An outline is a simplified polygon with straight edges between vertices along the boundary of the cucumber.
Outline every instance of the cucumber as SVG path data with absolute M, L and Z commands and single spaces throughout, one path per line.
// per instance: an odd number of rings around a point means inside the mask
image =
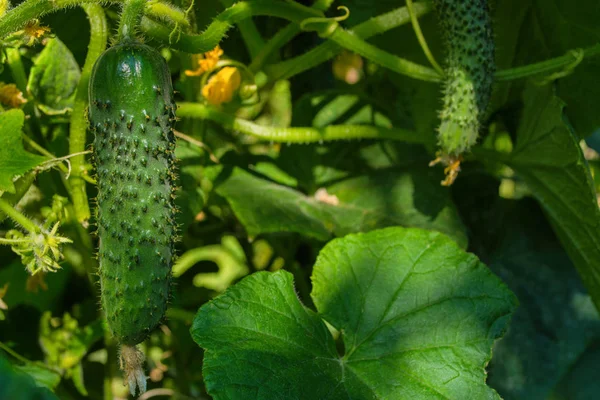
M 441 122 L 438 131 L 438 142 L 443 154 L 456 158 L 471 148 L 478 139 L 481 123 L 485 116 L 492 93 L 493 76 L 496 70 L 495 59 L 495 50 L 489 6 L 487 0 L 434 0 L 433 4 L 438 16 L 447 50 L 445 70 L 446 74 L 443 92 L 443 107 L 440 113 Z
M 127 365 L 127 354 L 161 322 L 167 307 L 171 277 L 171 268 L 176 232 L 174 197 L 175 183 L 175 138 L 172 126 L 175 120 L 175 107 L 170 73 L 163 57 L 151 47 L 135 42 L 125 42 L 108 49 L 98 59 L 93 69 L 89 86 L 89 122 L 91 131 L 95 134 L 94 155 L 98 187 L 97 210 L 99 272 L 101 285 L 101 303 L 111 332 L 121 345 L 121 356 Z

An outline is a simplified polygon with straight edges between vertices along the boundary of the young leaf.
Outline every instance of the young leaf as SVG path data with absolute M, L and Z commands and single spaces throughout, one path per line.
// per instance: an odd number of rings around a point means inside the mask
M 72 110 L 76 90 L 81 74 L 80 69 L 69 48 L 62 43 L 58 38 L 53 38 L 48 41 L 47 45 L 36 60 L 30 74 L 27 89 L 36 99 L 36 103 L 43 112 L 49 115 L 57 115 L 64 114 Z
M 312 296 L 320 315 L 302 306 L 295 293 L 291 274 L 284 271 L 273 273 L 262 272 L 251 275 L 199 309 L 191 330 L 194 340 L 205 349 L 204 374 L 208 392 L 217 400 L 232 398 L 273 399 L 330 399 L 345 398 L 368 399 L 499 399 L 497 393 L 485 385 L 485 367 L 491 356 L 490 347 L 503 333 L 516 303 L 514 296 L 475 256 L 464 252 L 446 236 L 430 231 L 395 227 L 333 240 L 322 251 L 314 268 Z M 338 354 L 334 340 L 321 316 L 341 332 L 345 348 L 343 356 Z
M 22 110 L 18 109 L 13 109 L 0 114 L 0 191 L 7 191 L 10 193 L 15 193 L 15 188 L 13 182 L 13 178 L 26 172 L 46 160 L 46 158 L 42 156 L 32 154 L 24 150 L 22 145 L 21 134 L 25 116 Z

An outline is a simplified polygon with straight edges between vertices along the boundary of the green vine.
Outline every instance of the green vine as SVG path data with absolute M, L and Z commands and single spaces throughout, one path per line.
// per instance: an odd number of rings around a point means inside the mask
M 261 70 L 269 58 L 269 57 L 303 31 L 298 24 L 291 23 L 280 30 L 266 42 L 258 54 L 253 59 L 249 67 L 250 70 L 255 73 Z M 311 8 L 319 11 L 324 12 L 331 6 L 332 0 L 317 0 L 312 6 Z
M 270 82 L 289 78 L 312 68 L 332 58 L 340 52 L 342 48 L 339 44 L 329 39 L 328 41 L 312 49 L 304 54 L 288 60 L 272 65 L 266 66 L 265 70 L 269 77 Z M 410 13 L 406 7 L 402 7 L 368 20 L 351 28 L 352 35 L 357 38 L 365 40 L 401 26 L 411 21 Z M 413 10 L 416 17 L 424 16 L 432 10 L 431 2 L 420 2 L 413 5 Z
M 189 29 L 190 24 L 187 18 L 187 12 L 183 12 L 178 8 L 170 4 L 158 1 L 159 0 L 151 0 L 147 2 L 146 9 L 147 14 L 160 19 L 161 22 L 165 22 L 182 28 Z
M 242 20 L 237 23 L 243 40 L 250 55 L 253 59 L 261 50 L 265 44 L 264 40 L 261 35 L 251 18 L 247 18 L 249 19 Z M 234 0 L 219 0 L 225 7 L 230 7 L 234 5 L 236 1 Z
M 410 11 L 406 6 L 372 19 L 356 26 L 350 31 L 339 28 L 332 31 L 327 42 L 298 57 L 265 68 L 269 82 L 290 77 L 315 66 L 333 57 L 343 48 L 353 51 L 393 71 L 426 81 L 437 82 L 441 80 L 441 76 L 436 70 L 393 55 L 365 42 L 365 39 L 397 27 L 411 21 L 411 13 L 415 19 L 431 11 L 431 2 L 413 3 Z M 282 18 L 299 25 L 308 19 L 322 18 L 321 7 L 328 5 L 330 1 L 317 1 L 319 7 L 309 8 L 294 2 L 274 2 L 270 0 L 252 0 L 236 3 L 218 15 L 202 34 L 197 35 L 181 33 L 174 43 L 171 29 L 155 21 L 166 18 L 164 15 L 157 15 L 162 8 L 157 6 L 157 2 L 145 2 L 145 9 L 139 8 L 142 1 L 132 0 L 139 12 L 134 18 L 139 18 L 143 10 L 151 17 L 141 19 L 141 26 L 146 34 L 168 43 L 175 49 L 191 53 L 201 53 L 211 50 L 222 40 L 226 33 L 234 24 L 254 16 L 269 16 Z M 0 22 L 0 37 L 5 37 L 8 33 L 16 31 L 28 21 L 53 11 L 70 6 L 96 2 L 92 0 L 27 0 L 8 12 Z M 574 57 L 570 54 L 534 64 L 499 71 L 496 75 L 496 81 L 508 81 L 556 71 L 573 65 Z M 268 51 L 273 51 L 295 35 L 294 29 L 290 28 L 279 36 Z M 584 57 L 591 57 L 600 54 L 600 44 L 584 50 Z M 123 27 L 133 23 L 131 19 L 125 15 L 120 31 L 121 36 L 129 33 L 123 31 Z M 264 62 L 264 57 L 253 66 L 253 71 Z M 124 0 L 106 0 L 105 3 L 122 3 Z M 185 13 L 178 12 L 178 19 L 185 19 Z
M 0 198 L 0 210 L 16 223 L 20 225 L 24 229 L 31 233 L 41 233 L 41 227 L 36 224 L 28 218 L 16 210 L 11 204 L 4 200 L 5 199 Z
M 171 47 L 177 50 L 195 54 L 203 53 L 211 50 L 220 43 L 229 29 L 238 22 L 254 16 L 268 16 L 281 18 L 300 24 L 304 19 L 322 15 L 319 12 L 296 3 L 280 2 L 274 2 L 270 0 L 250 0 L 236 3 L 219 14 L 215 18 L 202 34 L 195 35 L 191 34 L 182 34 L 177 42 L 172 43 Z M 168 43 L 170 30 L 158 23 L 149 19 L 143 19 L 142 28 L 148 35 Z
M 71 154 L 84 152 L 86 144 L 87 123 L 85 110 L 88 102 L 88 83 L 94 63 L 106 47 L 108 32 L 107 23 L 104 11 L 100 5 L 89 4 L 83 6 L 90 22 L 90 40 L 87 53 L 80 80 L 78 85 L 70 123 L 70 133 L 69 150 Z M 72 169 L 70 181 L 71 185 L 71 194 L 77 220 L 84 224 L 90 217 L 90 210 L 86 190 L 86 183 L 83 177 L 86 173 L 85 168 L 85 156 L 83 154 L 72 157 L 70 161 Z
M 411 18 L 411 21 L 415 34 L 424 54 L 430 63 L 433 68 L 441 75 L 445 74 L 443 70 L 434 57 L 430 50 L 426 40 L 423 34 L 417 17 L 414 11 L 414 5 L 412 0 L 406 0 L 406 6 Z
M 600 55 L 600 43 L 582 50 L 571 50 L 562 56 L 536 63 L 504 70 L 497 72 L 495 78 L 498 81 L 509 81 L 521 79 L 537 75 L 554 72 L 566 68 L 570 70 L 580 63 L 584 58 L 588 58 Z
M 80 6 L 86 4 L 102 4 L 106 5 L 115 4 L 122 4 L 125 0 L 26 0 L 6 13 L 0 21 L 0 41 L 7 37 L 7 35 L 20 29 L 28 22 L 35 19 L 56 11 L 75 6 Z M 145 12 L 148 16 L 157 20 L 167 21 L 172 20 L 173 24 L 185 22 L 185 26 L 188 26 L 185 13 L 171 6 L 168 6 L 170 11 L 165 14 L 165 7 L 154 1 L 147 1 L 145 5 Z
M 182 102 L 178 104 L 177 113 L 178 117 L 196 118 L 215 121 L 222 125 L 223 127 L 249 135 L 265 141 L 288 143 L 316 143 L 346 139 L 388 139 L 414 143 L 430 144 L 433 139 L 412 131 L 396 128 L 392 129 L 367 125 L 333 125 L 322 128 L 306 127 L 299 127 L 283 128 L 262 126 L 249 121 L 235 117 L 208 105 Z
M 343 29 L 336 29 L 329 38 L 339 45 L 395 72 L 417 79 L 430 82 L 440 82 L 443 76 L 433 69 L 396 56 L 382 50 L 353 35 L 349 32 Z

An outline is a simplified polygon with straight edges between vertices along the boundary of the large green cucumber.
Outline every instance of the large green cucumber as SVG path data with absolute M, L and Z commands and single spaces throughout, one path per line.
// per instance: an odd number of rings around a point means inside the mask
M 491 17 L 487 0 L 434 0 L 433 2 L 441 25 L 447 49 L 445 72 L 443 107 L 440 113 L 441 122 L 438 132 L 438 142 L 443 153 L 450 156 L 457 156 L 470 149 L 479 136 L 480 124 L 486 113 L 492 92 L 492 87 L 495 70 L 495 47 L 493 37 Z
M 94 150 L 98 185 L 97 218 L 99 241 L 99 273 L 101 280 L 102 304 L 111 331 L 122 345 L 131 346 L 141 342 L 160 322 L 166 310 L 171 276 L 171 264 L 176 234 L 174 196 L 175 172 L 174 158 L 175 140 L 172 125 L 175 119 L 175 107 L 170 73 L 162 56 L 151 47 L 134 42 L 128 42 L 111 47 L 101 55 L 94 66 L 89 87 L 89 115 L 90 129 L 95 133 Z

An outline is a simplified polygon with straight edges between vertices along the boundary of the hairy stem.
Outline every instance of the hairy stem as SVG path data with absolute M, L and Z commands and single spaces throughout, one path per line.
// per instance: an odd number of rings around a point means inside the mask
M 4 213 L 16 223 L 22 226 L 26 230 L 31 233 L 41 233 L 41 228 L 36 224 L 18 211 L 8 202 L 0 197 L 0 211 L 4 212 Z
M 43 15 L 73 6 L 87 4 L 102 4 L 106 5 L 115 4 L 121 4 L 125 0 L 26 0 L 6 13 L 0 20 L 0 39 L 4 39 L 7 35 L 20 29 L 29 21 L 33 19 L 42 17 Z M 171 7 L 169 12 L 165 12 L 165 8 L 170 6 L 153 1 L 147 2 L 145 12 L 151 17 L 156 19 L 165 20 L 187 26 L 183 21 L 186 21 L 185 13 L 175 8 Z
M 136 33 L 144 13 L 145 8 L 147 4 L 147 0 L 126 0 L 123 6 L 118 29 L 117 42 L 132 41 L 136 39 Z
M 300 4 L 268 0 L 250 0 L 236 3 L 215 17 L 212 23 L 200 35 L 181 34 L 179 40 L 171 44 L 171 48 L 194 54 L 203 53 L 213 49 L 223 38 L 229 29 L 238 22 L 254 16 L 267 16 L 276 17 L 299 23 L 304 19 L 320 15 L 318 11 L 313 10 Z M 158 23 L 147 18 L 142 21 L 142 29 L 151 36 L 168 43 L 171 30 Z
M 0 21 L 0 39 L 5 38 L 8 34 L 18 30 L 28 22 L 34 19 L 39 18 L 46 14 L 71 6 L 87 3 L 99 3 L 95 0 L 26 0 L 5 14 L 5 15 Z M 106 4 L 112 3 L 123 2 L 117 0 L 115 1 L 108 0 L 101 2 Z
M 1 197 L 10 204 L 14 206 L 22 199 L 25 194 L 29 189 L 35 180 L 36 174 L 35 172 L 29 172 L 14 182 L 15 189 L 16 189 L 15 193 L 9 193 L 5 192 Z M 3 212 L 0 211 L 0 224 L 5 220 L 6 216 Z
M 90 22 L 90 40 L 87 53 L 80 80 L 77 89 L 70 125 L 70 131 L 69 154 L 80 153 L 85 150 L 86 142 L 87 123 L 85 110 L 88 100 L 88 86 L 91 73 L 94 63 L 106 47 L 108 34 L 107 22 L 102 6 L 95 4 L 83 5 Z M 81 223 L 85 223 L 90 217 L 90 210 L 86 190 L 86 182 L 82 177 L 85 173 L 85 156 L 83 154 L 72 157 L 70 161 L 72 168 L 70 180 L 71 186 L 71 195 L 77 220 Z
M 155 17 L 160 17 L 160 19 L 170 23 L 178 25 L 185 28 L 189 28 L 190 24 L 187 19 L 186 14 L 176 7 L 170 4 L 160 2 L 156 0 L 149 0 L 146 9 L 146 13 Z
M 378 139 L 389 139 L 415 143 L 430 143 L 431 139 L 412 131 L 396 128 L 392 129 L 365 125 L 333 125 L 322 128 L 304 127 L 278 128 L 262 126 L 249 121 L 238 118 L 207 105 L 196 103 L 184 103 L 178 103 L 177 116 L 182 117 L 195 118 L 211 120 L 219 123 L 226 128 L 234 130 L 267 141 L 290 143 L 315 143 L 334 140 L 371 138 Z

